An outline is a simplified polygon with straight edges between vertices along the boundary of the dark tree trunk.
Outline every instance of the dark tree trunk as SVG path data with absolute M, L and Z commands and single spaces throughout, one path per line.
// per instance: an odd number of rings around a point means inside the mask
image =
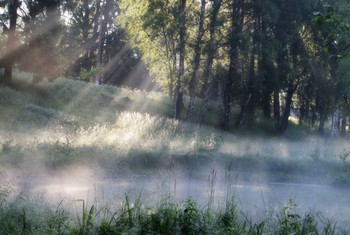
M 98 39 L 97 54 L 96 63 L 96 67 L 100 67 L 102 64 L 103 55 L 104 43 L 105 34 L 106 26 L 106 17 L 104 13 L 106 12 L 106 1 L 102 1 L 102 4 L 100 8 L 101 13 L 100 15 L 99 24 Z M 95 83 L 96 85 L 100 85 L 102 81 L 102 72 L 98 72 L 96 75 L 95 79 Z
M 96 8 L 95 13 L 93 19 L 93 24 L 92 33 L 91 37 L 87 40 L 86 45 L 86 50 L 87 60 L 85 60 L 89 63 L 87 64 L 85 69 L 90 70 L 97 62 L 96 51 L 98 47 L 98 43 L 97 45 L 96 42 L 98 39 L 99 35 L 98 30 L 99 32 L 100 21 L 100 17 L 102 13 L 101 6 L 101 0 L 96 0 Z M 89 20 L 89 24 L 90 26 L 90 22 Z
M 181 85 L 183 77 L 185 70 L 185 53 L 186 21 L 186 0 L 181 0 L 179 8 L 180 16 L 179 23 L 180 21 L 179 36 L 179 48 L 178 50 L 179 62 L 177 74 L 175 91 L 174 102 L 174 107 L 175 107 L 173 115 L 175 119 L 180 119 L 183 108 L 184 107 L 183 102 L 183 94 Z
M 201 9 L 199 22 L 197 35 L 195 47 L 195 52 L 193 64 L 193 70 L 190 78 L 189 85 L 189 94 L 190 98 L 188 108 L 187 119 L 188 123 L 193 121 L 194 111 L 196 92 L 195 94 L 196 89 L 198 70 L 199 69 L 201 53 L 202 41 L 204 33 L 204 23 L 206 8 L 206 0 L 201 0 Z
M 280 134 L 284 134 L 287 129 L 288 125 L 291 108 L 293 93 L 294 95 L 295 88 L 290 85 L 287 92 L 286 98 L 284 111 L 281 119 L 280 120 L 280 126 L 278 130 L 279 135 Z
M 346 137 L 346 132 L 347 120 L 347 116 L 343 114 L 342 116 L 341 123 L 341 135 L 342 137 Z
M 17 19 L 18 15 L 17 14 L 17 10 L 20 4 L 19 0 L 12 0 L 8 5 L 8 11 L 10 19 L 10 25 L 7 34 L 6 53 L 4 61 L 4 78 L 3 82 L 7 85 L 11 83 L 12 77 L 13 63 L 14 65 L 17 46 L 16 31 Z
M 248 90 L 250 98 L 249 97 L 249 102 L 247 106 L 247 111 L 250 118 L 254 117 L 259 95 L 258 83 L 256 73 L 256 69 L 257 65 L 256 61 L 260 61 L 261 60 L 256 60 L 257 56 L 259 56 L 259 46 L 260 48 L 259 40 L 259 36 L 261 28 L 261 4 L 260 0 L 258 0 L 257 2 L 256 0 L 256 5 L 254 11 L 254 31 L 252 37 L 252 49 L 250 59 L 249 73 Z M 260 62 L 257 66 L 261 66 Z
M 264 71 L 265 69 L 265 74 L 263 74 L 263 79 L 262 100 L 262 105 L 263 113 L 266 118 L 271 118 L 272 110 L 272 99 L 274 91 L 273 90 L 273 82 L 272 82 L 275 78 L 275 69 L 272 64 L 272 62 L 267 61 L 263 54 L 260 62 L 262 67 Z
M 321 115 L 319 125 L 318 132 L 322 137 L 325 133 L 325 123 L 326 117 L 323 115 Z
M 277 133 L 280 128 L 280 98 L 279 89 L 277 88 L 274 89 L 273 98 L 273 109 L 275 125 L 275 131 L 276 129 Z
M 213 86 L 211 79 L 212 71 L 212 67 L 215 54 L 215 51 L 216 47 L 214 43 L 217 21 L 217 17 L 221 6 L 222 0 L 214 0 L 213 3 L 211 15 L 210 20 L 209 33 L 210 31 L 210 38 L 208 44 L 208 55 L 207 60 L 205 66 L 203 77 L 204 81 L 204 87 L 205 93 L 203 98 L 202 101 L 200 113 L 198 118 L 198 122 L 199 124 L 203 124 L 207 112 L 207 108 L 210 97 L 212 93 Z
M 222 110 L 220 116 L 220 125 L 221 129 L 226 130 L 230 129 L 232 103 L 233 103 L 233 94 L 235 90 L 235 86 L 238 80 L 238 61 L 239 35 L 241 31 L 242 27 L 242 21 L 243 15 L 241 11 L 242 5 L 242 0 L 233 0 L 231 7 L 231 28 L 229 38 L 230 51 L 229 71 L 227 76 L 223 83 L 222 106 Z
M 335 97 L 334 102 L 334 106 L 335 108 L 333 112 L 332 118 L 331 129 L 330 138 L 333 139 L 338 136 L 339 118 L 340 112 L 339 96 L 337 93 L 337 88 L 339 87 L 335 86 L 336 91 L 334 93 Z M 335 55 L 331 57 L 329 62 L 330 66 L 330 72 L 331 78 L 334 84 L 338 83 L 337 82 L 337 77 L 336 73 L 338 68 L 338 60 Z

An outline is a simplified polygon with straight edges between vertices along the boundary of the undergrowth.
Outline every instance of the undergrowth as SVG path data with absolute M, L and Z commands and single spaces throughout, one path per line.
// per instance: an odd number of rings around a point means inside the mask
M 0 234 L 66 234 L 79 235 L 98 234 L 102 235 L 117 234 L 224 234 L 323 234 L 347 234 L 330 219 L 326 219 L 319 214 L 315 215 L 309 212 L 302 214 L 298 212 L 297 206 L 292 200 L 283 207 L 259 220 L 249 218 L 238 209 L 233 199 L 228 200 L 224 206 L 211 207 L 209 201 L 204 207 L 191 198 L 178 202 L 170 195 L 161 197 L 157 202 L 152 198 L 148 198 L 141 194 L 132 200 L 128 195 L 114 206 L 110 205 L 99 207 L 94 205 L 90 206 L 83 200 L 77 200 L 71 203 L 81 204 L 81 208 L 74 211 L 67 209 L 65 203 L 61 202 L 57 205 L 50 204 L 42 199 L 30 199 L 25 192 L 13 193 L 10 187 L 2 187 L 0 191 Z
M 311 136 L 306 140 L 304 136 L 300 141 L 274 137 L 264 138 L 250 136 L 227 133 L 208 126 L 200 126 L 171 119 L 171 100 L 165 95 L 155 92 L 148 93 L 109 86 L 97 86 L 79 81 L 60 79 L 50 83 L 31 84 L 22 79 L 18 83 L 17 90 L 1 87 L 0 107 L 2 111 L 0 118 L 0 163 L 9 167 L 20 167 L 29 161 L 37 163 L 52 169 L 60 169 L 73 164 L 97 165 L 104 170 L 104 175 L 108 177 L 141 173 L 152 175 L 155 170 L 166 169 L 172 164 L 175 168 L 201 172 L 201 167 L 215 164 L 238 173 L 242 180 L 262 179 L 275 182 L 311 182 L 349 186 L 350 179 L 349 151 L 346 140 L 325 144 L 324 140 Z M 260 120 L 265 125 L 268 120 Z
M 238 135 L 221 131 L 209 126 L 200 126 L 171 119 L 171 99 L 166 95 L 155 92 L 148 93 L 109 86 L 97 86 L 73 80 L 59 79 L 51 83 L 32 84 L 21 80 L 15 90 L 0 86 L 0 176 L 27 177 L 28 172 L 40 175 L 43 169 L 50 173 L 74 165 L 87 165 L 97 170 L 98 175 L 105 177 L 154 176 L 159 171 L 170 169 L 194 176 L 208 173 L 203 169 L 209 169 L 214 165 L 237 176 L 240 181 L 295 182 L 329 184 L 345 187 L 350 186 L 350 174 L 349 151 L 346 140 L 341 140 L 330 144 L 312 135 L 298 140 L 295 134 L 296 127 L 285 137 L 274 137 L 266 131 L 272 123 L 267 120 L 261 120 L 264 129 L 257 134 L 255 125 L 245 133 L 242 129 Z M 132 202 L 127 196 L 117 208 L 89 206 L 83 201 L 78 201 L 83 205 L 79 215 L 72 215 L 63 204 L 53 207 L 47 203 L 42 203 L 32 199 L 26 193 L 14 194 L 9 189 L 0 191 L 0 223 L 1 234 L 211 234 L 318 234 L 335 234 L 336 226 L 332 221 L 310 214 L 300 215 L 291 202 L 279 212 L 257 221 L 252 220 L 241 214 L 234 203 L 228 200 L 224 207 L 215 207 L 209 202 L 204 208 L 191 198 L 178 203 L 172 198 L 164 198 L 156 203 L 148 203 L 140 197 Z M 11 168 L 18 170 L 18 175 L 7 174 Z M 215 113 L 215 103 L 210 103 L 210 109 Z M 214 125 L 215 120 L 208 120 L 207 124 Z

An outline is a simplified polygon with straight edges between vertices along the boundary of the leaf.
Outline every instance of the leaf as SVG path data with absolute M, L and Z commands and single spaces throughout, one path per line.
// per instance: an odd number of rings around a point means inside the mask
M 323 47 L 323 51 L 326 53 L 329 53 L 330 49 L 327 47 Z
M 316 19 L 316 23 L 320 26 L 322 26 L 324 22 L 324 18 L 321 16 L 317 16 Z

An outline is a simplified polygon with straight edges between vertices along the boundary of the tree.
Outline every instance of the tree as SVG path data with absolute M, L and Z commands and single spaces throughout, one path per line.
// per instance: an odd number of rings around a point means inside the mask
M 215 40 L 218 14 L 222 4 L 222 0 L 212 0 L 212 7 L 210 15 L 209 32 L 209 39 L 207 49 L 207 57 L 202 78 L 204 82 L 203 89 L 204 87 L 205 92 L 204 96 L 202 100 L 200 114 L 199 112 L 198 122 L 199 124 L 203 124 L 207 111 L 208 102 L 210 98 L 210 96 L 212 92 L 212 68 L 216 49 Z
M 229 39 L 229 63 L 228 74 L 223 83 L 222 105 L 223 109 L 221 112 L 220 125 L 222 129 L 227 130 L 230 128 L 231 114 L 232 105 L 233 101 L 233 97 L 238 94 L 238 90 L 240 75 L 238 71 L 239 67 L 238 62 L 239 58 L 240 36 L 242 32 L 244 16 L 243 7 L 243 0 L 232 0 L 229 6 L 231 10 L 230 21 L 230 29 L 228 37 Z
M 183 108 L 183 92 L 181 87 L 183 78 L 185 73 L 185 58 L 186 36 L 186 0 L 181 0 L 179 6 L 179 17 L 178 15 L 179 21 L 179 41 L 177 53 L 178 58 L 177 73 L 177 77 L 175 85 L 174 99 L 173 110 L 173 117 L 176 119 L 180 119 Z
M 200 11 L 200 15 L 199 17 L 197 33 L 195 43 L 194 50 L 193 67 L 190 76 L 188 88 L 190 98 L 188 106 L 187 120 L 188 122 L 192 122 L 193 121 L 196 92 L 196 87 L 198 78 L 198 74 L 200 63 L 203 40 L 204 32 L 204 25 L 206 10 L 206 0 L 201 0 Z
M 183 81 L 185 72 L 186 54 L 185 50 L 186 46 L 187 22 L 186 15 L 187 3 L 185 0 L 161 1 L 144 1 L 138 0 L 133 2 L 127 1 L 121 1 L 120 6 L 122 13 L 119 17 L 119 20 L 124 29 L 128 32 L 130 38 L 128 42 L 139 51 L 149 67 L 150 72 L 154 74 L 157 78 L 164 90 L 168 92 L 173 98 L 173 118 L 180 118 L 183 105 L 182 101 L 183 91 Z
M 7 35 L 6 52 L 6 53 L 2 59 L 1 63 L 4 67 L 4 79 L 2 82 L 8 85 L 11 82 L 12 78 L 12 71 L 17 51 L 18 43 L 16 35 L 17 19 L 18 18 L 17 11 L 20 5 L 20 1 L 18 0 L 14 0 L 7 3 L 8 14 L 9 18 L 9 27 L 8 27 L 4 24 L 3 23 L 3 28 L 4 28 Z M 2 3 L 3 5 L 6 3 Z
M 315 12 L 314 13 L 317 23 L 320 27 L 321 36 L 324 40 L 322 49 L 328 56 L 329 73 L 332 81 L 333 85 L 331 89 L 334 99 L 333 100 L 333 110 L 330 137 L 332 139 L 338 136 L 339 123 L 340 115 L 340 109 L 341 103 L 344 98 L 344 93 L 341 86 L 342 84 L 338 77 L 337 73 L 338 71 L 340 60 L 341 59 L 349 56 L 349 40 L 344 34 L 345 32 L 349 32 L 350 30 L 346 23 L 341 19 L 343 17 L 336 12 L 334 6 L 328 5 L 321 5 L 321 11 Z
M 61 0 L 50 0 L 46 1 L 42 0 L 33 0 L 27 2 L 28 8 L 28 12 L 25 20 L 26 36 L 26 41 L 23 46 L 24 49 L 21 52 L 21 56 L 18 61 L 21 68 L 26 71 L 34 73 L 34 81 L 39 82 L 45 77 L 49 80 L 53 80 L 58 77 L 62 70 L 61 56 L 58 48 L 58 44 L 60 40 L 60 35 L 62 30 L 61 17 Z

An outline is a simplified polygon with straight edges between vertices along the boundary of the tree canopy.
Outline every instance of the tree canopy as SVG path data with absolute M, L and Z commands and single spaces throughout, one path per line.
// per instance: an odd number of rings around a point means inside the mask
M 118 85 L 125 84 L 130 76 L 139 77 L 136 87 L 150 75 L 154 78 L 161 90 L 173 98 L 173 118 L 202 123 L 206 120 L 210 104 L 217 105 L 221 111 L 216 114 L 218 128 L 233 130 L 256 123 L 261 116 L 274 121 L 274 131 L 281 135 L 287 130 L 291 117 L 297 118 L 299 124 L 316 128 L 322 134 L 330 133 L 332 137 L 345 133 L 349 124 L 349 68 L 350 43 L 348 18 L 349 2 L 344 0 L 293 0 L 195 0 L 87 0 L 75 1 L 53 0 L 48 1 L 36 0 L 1 0 L 0 22 L 2 29 L 0 36 L 0 64 L 4 71 L 2 80 L 5 84 L 11 81 L 13 67 L 33 73 L 38 81 L 44 78 L 50 80 L 62 75 L 94 82 Z

